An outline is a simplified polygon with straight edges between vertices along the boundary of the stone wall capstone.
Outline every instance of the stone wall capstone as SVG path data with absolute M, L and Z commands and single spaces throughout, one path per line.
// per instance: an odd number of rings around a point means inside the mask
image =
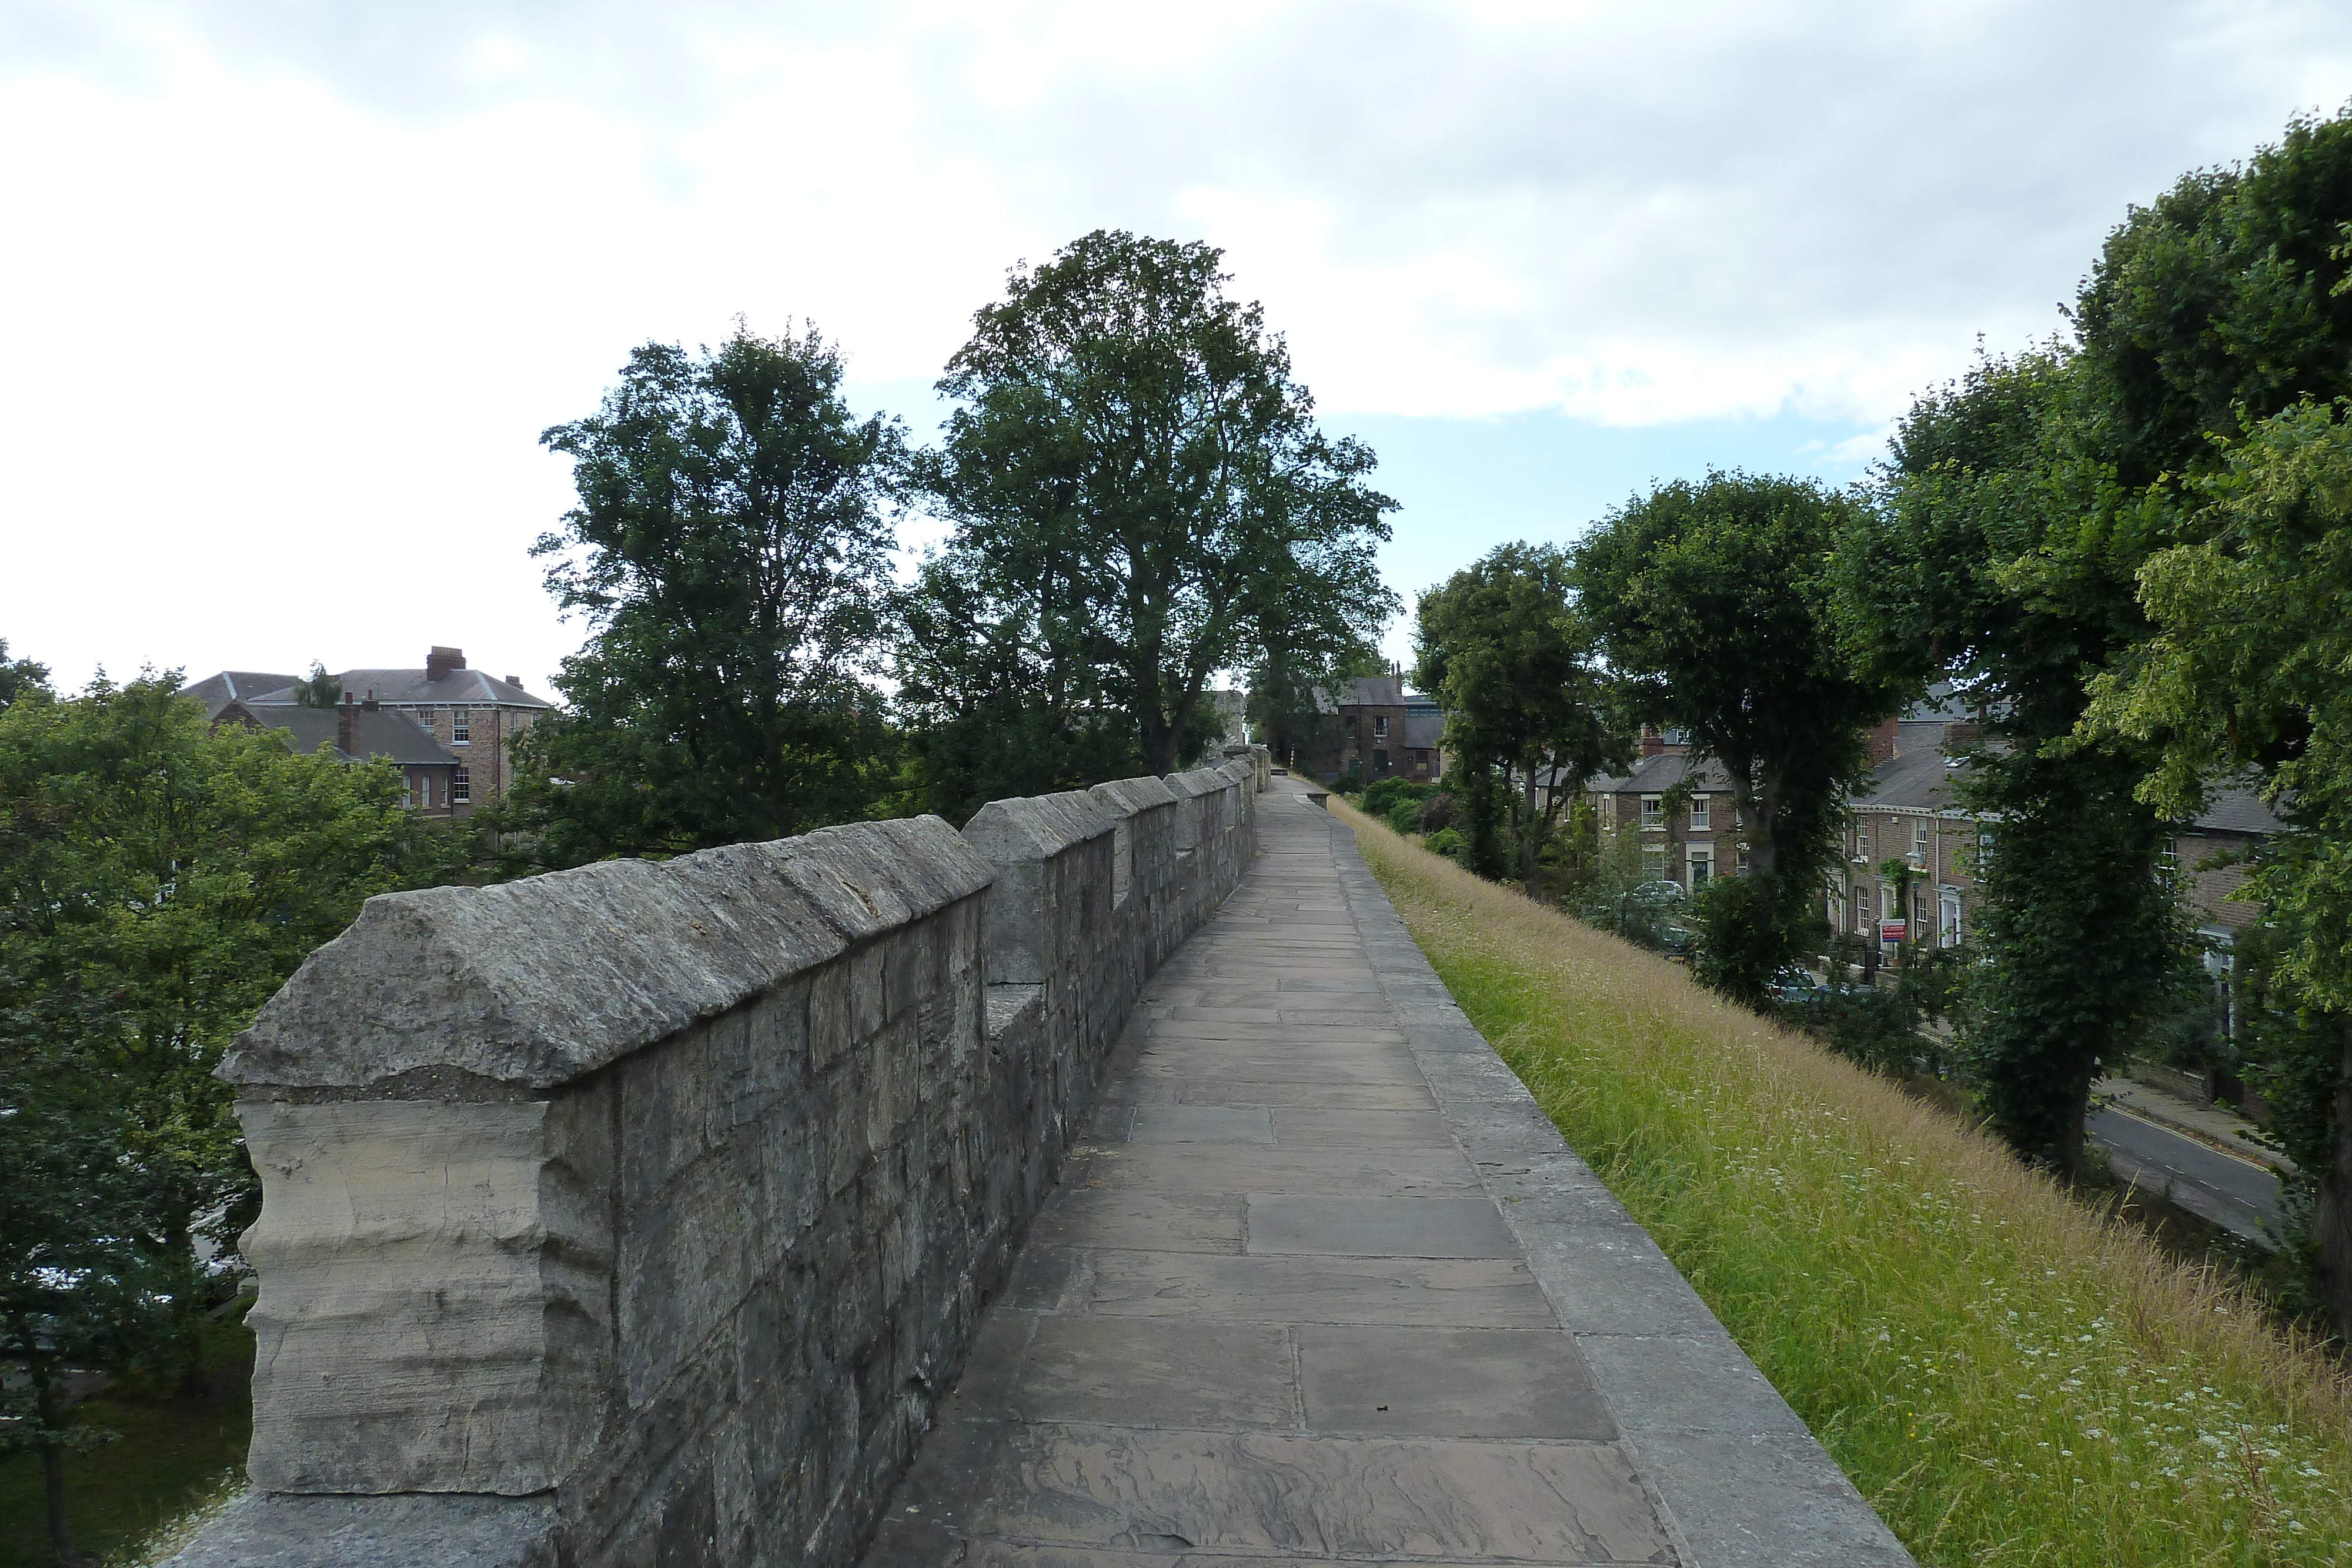
M 1054 1182 L 1071 1132 L 1150 975 L 1229 894 L 1249 862 L 1267 758 L 1256 749 L 1187 773 L 987 805 L 960 833 L 935 817 L 853 825 L 659 862 L 613 862 L 501 885 L 383 895 L 301 966 L 224 1061 L 265 1195 L 243 1249 L 259 1275 L 250 1489 L 172 1563 L 179 1565 L 851 1563 Z

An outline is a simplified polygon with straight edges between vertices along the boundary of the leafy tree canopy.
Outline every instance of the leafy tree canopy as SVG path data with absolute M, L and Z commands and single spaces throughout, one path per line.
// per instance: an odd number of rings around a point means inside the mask
M 514 788 L 499 815 L 512 853 L 529 864 L 562 865 L 615 856 L 673 854 L 724 843 L 780 838 L 876 811 L 893 788 L 894 744 L 879 695 L 870 685 L 892 601 L 890 509 L 904 447 L 899 427 L 879 416 L 858 422 L 840 397 L 841 357 L 814 331 L 766 340 L 740 329 L 714 352 L 652 343 L 636 350 L 597 414 L 546 431 L 543 444 L 573 459 L 579 504 L 534 549 L 552 560 L 546 584 L 563 610 L 585 616 L 593 634 L 558 678 L 571 710 L 541 719 L 518 744 Z
M 0 709 L 4 709 L 22 695 L 47 691 L 49 672 L 47 666 L 29 659 L 9 660 L 5 639 L 0 639 Z
M 922 463 L 922 481 L 957 531 L 923 584 L 933 607 L 911 617 L 908 673 L 931 709 L 973 706 L 1004 687 L 1034 694 L 1048 727 L 1129 734 L 1144 768 L 1163 773 L 1185 762 L 1218 728 L 1202 695 L 1216 670 L 1254 665 L 1274 642 L 1310 662 L 1336 657 L 1370 641 L 1398 606 L 1373 565 L 1391 502 L 1365 486 L 1375 458 L 1355 441 L 1325 439 L 1279 336 L 1266 330 L 1260 308 L 1227 299 L 1215 248 L 1100 230 L 1072 243 L 1044 266 L 1014 269 L 1004 298 L 979 311 L 972 338 L 951 361 L 939 389 L 958 402 L 942 449 Z M 1054 764 L 1065 768 L 1102 741 L 1080 739 Z M 1033 746 L 1025 730 L 1000 744 Z
M 1520 786 L 1513 810 L 1521 880 L 1532 887 L 1543 843 L 1556 825 L 1557 814 L 1590 775 L 1631 756 L 1631 730 L 1597 649 L 1594 627 L 1576 603 L 1570 558 L 1559 547 L 1506 544 L 1421 597 L 1417 612 L 1415 675 L 1424 690 L 1442 694 L 1448 712 L 1446 743 L 1452 748 L 1468 817 L 1468 864 L 1487 876 L 1499 873 L 1490 773 L 1507 768 Z M 1539 797 L 1540 778 L 1549 768 L 1559 770 L 1557 786 Z
M 342 691 L 340 682 L 320 661 L 313 660 L 309 676 L 294 684 L 293 692 L 294 699 L 299 706 L 318 709 L 331 709 L 341 705 Z
M 1859 500 L 1805 480 L 1717 473 L 1701 483 L 1672 482 L 1611 515 L 1575 552 L 1583 607 L 1600 631 L 1612 666 L 1630 683 L 1632 705 L 1642 717 L 1688 730 L 1696 753 L 1718 759 L 1732 783 L 1739 831 L 1758 887 L 1769 896 L 1741 899 L 1740 909 L 1769 929 L 1734 945 L 1748 956 L 1720 977 L 1731 994 L 1759 999 L 1823 883 L 1849 788 L 1867 772 L 1865 730 L 1900 706 L 1897 683 L 1864 667 L 1847 625 L 1835 612 L 1831 552 L 1864 508 Z
M 48 1371 L 62 1356 L 141 1357 L 168 1377 L 190 1373 L 206 1288 L 193 1243 L 201 1233 L 229 1251 L 252 1213 L 255 1186 L 226 1087 L 210 1076 L 226 1042 L 315 946 L 339 934 L 370 894 L 443 881 L 463 862 L 465 845 L 400 806 L 401 779 L 389 764 L 350 767 L 331 754 L 291 755 L 282 732 L 210 725 L 172 672 L 115 686 L 102 678 L 70 701 L 38 692 L 0 711 L 0 1354 L 28 1369 L 32 1422 L 13 1437 L 51 1454 L 64 1442 L 49 1408 Z

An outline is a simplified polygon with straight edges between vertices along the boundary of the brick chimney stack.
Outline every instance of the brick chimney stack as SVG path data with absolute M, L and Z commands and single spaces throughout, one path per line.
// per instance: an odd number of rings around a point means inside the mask
M 1867 753 L 1870 763 L 1874 767 L 1899 756 L 1899 718 L 1890 716 L 1873 728 L 1867 736 Z
M 467 664 L 462 649 L 433 645 L 428 652 L 426 673 L 428 682 L 438 682 L 453 672 L 467 669 Z
M 1665 742 L 1663 732 L 1655 727 L 1645 726 L 1641 728 L 1639 742 L 1639 756 L 1644 759 L 1662 755 L 1665 752 Z
M 345 691 L 336 709 L 337 720 L 337 746 L 346 756 L 356 759 L 360 756 L 355 737 L 355 716 L 359 709 L 352 692 Z

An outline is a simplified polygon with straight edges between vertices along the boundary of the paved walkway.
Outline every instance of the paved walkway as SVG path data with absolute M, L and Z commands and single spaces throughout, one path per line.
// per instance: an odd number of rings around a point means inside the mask
M 1911 1562 L 1661 1254 L 1573 1155 L 1449 998 L 1356 854 L 1349 831 L 1293 793 L 1262 797 L 1259 861 L 1223 910 L 1155 978 L 1083 1141 L 874 1544 L 867 1568 L 961 1563 L 1004 1568 L 1331 1562 L 1877 1565 Z

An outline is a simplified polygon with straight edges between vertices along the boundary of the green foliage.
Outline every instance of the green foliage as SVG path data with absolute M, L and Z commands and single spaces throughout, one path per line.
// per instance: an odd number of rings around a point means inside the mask
M 1531 887 L 1563 805 L 1587 776 L 1630 755 L 1632 738 L 1596 649 L 1592 626 L 1577 607 L 1570 556 L 1556 547 L 1515 543 L 1500 546 L 1418 601 L 1415 677 L 1427 691 L 1442 694 L 1448 713 L 1445 740 L 1462 779 L 1461 800 L 1473 848 L 1472 869 L 1488 876 L 1501 875 L 1506 790 L 1495 772 L 1504 768 L 1520 788 L 1507 798 L 1508 830 L 1517 841 L 1519 879 Z M 1538 776 L 1555 768 L 1566 785 L 1538 805 Z
M 37 692 L 0 711 L 0 1356 L 26 1374 L 7 1396 L 32 1407 L 5 1440 L 56 1450 L 85 1440 L 92 1428 L 61 1427 L 48 1392 L 56 1367 L 72 1360 L 141 1365 L 166 1385 L 194 1375 L 203 1309 L 220 1281 L 194 1256 L 199 1235 L 231 1255 L 257 1193 L 227 1088 L 211 1075 L 228 1040 L 313 947 L 341 931 L 368 894 L 442 881 L 464 862 L 466 841 L 404 810 L 395 769 L 289 753 L 282 732 L 207 725 L 201 705 L 177 695 L 175 673 L 116 686 L 101 679 L 72 701 Z
M 316 709 L 331 709 L 341 705 L 342 689 L 337 678 L 324 667 L 323 662 L 314 660 L 309 676 L 296 683 L 293 688 L 293 695 L 297 705 Z
M 2280 764 L 2304 721 L 2269 676 L 2274 658 L 2294 684 L 2300 635 L 2316 629 L 2340 597 L 2313 584 L 2301 601 L 2276 593 L 2307 565 L 2294 559 L 2327 489 L 2326 413 L 2295 407 L 2352 391 L 2352 307 L 2341 240 L 2352 214 L 2352 120 L 2300 121 L 2242 168 L 2195 172 L 2112 233 L 2074 311 L 2076 342 L 1980 364 L 1958 383 L 1921 399 L 1900 428 L 1882 514 L 1856 530 L 1843 555 L 1853 620 L 1870 632 L 1879 666 L 1899 679 L 1949 674 L 1988 706 L 1995 742 L 1978 756 L 1968 800 L 2002 823 L 1981 906 L 1986 989 L 1969 1031 L 1990 1113 L 2023 1151 L 2071 1168 L 2081 1157 L 2080 1120 L 2091 1076 L 2145 1038 L 2154 999 L 2175 994 L 2182 948 L 2170 887 L 2152 873 L 2168 811 L 2182 811 L 2213 768 Z M 2243 701 L 2221 690 L 2239 675 L 2250 676 Z M 2103 695 L 2085 723 L 2085 687 Z M 2234 450 L 2250 420 L 2263 432 Z M 2316 647 L 2304 671 L 2326 667 Z
M 762 340 L 741 328 L 714 353 L 651 343 L 636 350 L 596 415 L 546 431 L 543 444 L 573 459 L 579 505 L 533 550 L 554 559 L 546 584 L 565 612 L 581 612 L 594 630 L 558 678 L 571 710 L 543 718 L 515 745 L 514 785 L 498 815 L 519 867 L 565 865 L 616 856 L 674 854 L 719 844 L 774 839 L 889 809 L 897 760 L 881 696 L 860 677 L 872 673 L 892 598 L 890 499 L 903 446 L 898 428 L 880 417 L 856 421 L 840 397 L 841 359 L 815 332 Z
M 1091 667 L 1066 656 L 1077 611 L 1067 580 L 1048 570 L 1015 586 L 982 551 L 953 549 L 926 560 L 902 606 L 904 633 L 895 655 L 898 712 L 905 722 L 922 808 L 961 824 L 988 800 L 1077 789 L 1144 771 L 1139 730 L 1131 715 L 1105 706 Z M 1202 708 L 1186 747 L 1188 756 L 1206 743 L 1213 716 Z
M 22 695 L 48 693 L 48 667 L 30 659 L 9 660 L 6 639 L 0 637 L 0 710 L 4 710 Z
M 1752 876 L 1711 878 L 1689 896 L 1687 919 L 1692 934 L 1692 973 L 1703 983 L 1732 999 L 1759 1009 L 1766 1005 L 1767 988 L 1798 946 L 1788 905 L 1769 885 Z
M 1279 667 L 1294 684 L 1361 655 L 1398 601 L 1380 581 L 1372 556 L 1393 503 L 1366 486 L 1374 455 L 1353 440 L 1328 441 L 1315 426 L 1311 396 L 1292 379 L 1286 349 L 1257 308 L 1228 300 L 1216 249 L 1100 230 L 1070 244 L 1045 266 L 1013 271 L 1005 299 L 983 308 L 939 389 L 956 402 L 942 449 L 921 461 L 920 481 L 957 529 L 919 590 L 957 602 L 910 617 L 905 666 L 921 690 L 920 721 L 929 725 L 994 690 L 1012 689 L 1062 726 L 1115 715 L 1150 773 L 1178 768 L 1218 731 L 1202 694 L 1221 666 Z M 985 740 L 978 736 L 959 754 L 923 753 L 931 776 L 944 779 Z M 959 800 L 975 787 L 949 779 Z
M 1735 996 L 1756 998 L 1795 949 L 1795 938 L 1830 867 L 1849 789 L 1867 772 L 1864 730 L 1898 707 L 1899 683 L 1864 666 L 1848 622 L 1835 612 L 1831 551 L 1866 512 L 1860 501 L 1802 480 L 1716 473 L 1700 484 L 1675 481 L 1612 514 L 1579 546 L 1575 564 L 1586 611 L 1599 629 L 1612 665 L 1630 680 L 1629 704 L 1641 717 L 1688 730 L 1696 754 L 1718 760 L 1732 781 L 1738 831 L 1749 854 L 1749 891 L 1727 894 L 1716 912 L 1715 956 L 1706 971 Z
M 1459 859 L 1465 841 L 1461 831 L 1454 827 L 1446 827 L 1433 832 L 1424 840 L 1423 847 L 1433 853 L 1454 859 Z
M 1566 907 L 1586 923 L 1654 950 L 1667 947 L 1670 932 L 1680 931 L 1688 914 L 1687 902 L 1674 884 L 1653 880 L 1645 869 L 1641 834 L 1635 829 L 1596 824 L 1591 859 L 1569 887 Z
M 1420 831 L 1420 802 L 1410 800 L 1398 801 L 1387 814 L 1388 824 L 1400 834 L 1409 834 Z
M 2352 628 L 2343 610 L 2352 588 L 2352 428 L 2338 408 L 2305 402 L 2262 421 L 2220 449 L 2223 465 L 2180 487 L 2199 537 L 2153 553 L 2137 576 L 2154 633 L 2095 683 L 2082 733 L 2095 741 L 2115 737 L 2157 751 L 2158 762 L 2137 791 L 2155 810 L 2184 817 L 2200 809 L 2216 778 L 2252 779 L 2291 825 L 2259 853 L 2247 892 L 2267 904 L 2272 925 L 2244 953 L 2248 1065 L 2265 1081 L 2314 1188 L 2310 1211 L 2322 1294 L 2341 1332 L 2352 1336 L 2352 1122 L 2346 1110 L 2352 1072 Z
M 1398 805 L 1408 802 L 1416 806 L 1437 792 L 1437 787 L 1431 784 L 1417 783 L 1399 777 L 1390 776 L 1373 781 L 1362 790 L 1359 808 L 1370 815 L 1381 818 L 1391 815 Z
M 1457 814 L 1458 803 L 1451 791 L 1437 788 L 1421 800 L 1418 811 L 1418 828 L 1424 832 L 1436 832 L 1451 827 Z

